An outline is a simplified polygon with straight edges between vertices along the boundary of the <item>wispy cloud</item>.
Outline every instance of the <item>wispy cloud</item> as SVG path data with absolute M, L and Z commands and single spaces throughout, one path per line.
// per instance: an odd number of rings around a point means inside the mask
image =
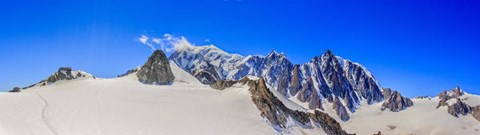
M 149 37 L 148 37 L 145 35 L 140 35 L 142 36 L 138 38 L 138 41 L 145 45 L 149 46 L 152 50 L 156 50 L 155 46 L 151 43 L 149 41 Z
M 196 45 L 191 44 L 187 39 L 182 36 L 178 37 L 176 37 L 170 34 L 164 34 L 163 37 L 149 37 L 146 35 L 141 35 L 138 39 L 139 42 L 150 47 L 152 50 L 156 50 L 156 48 L 163 50 L 166 53 L 170 53 L 176 50 L 181 49 L 185 49 Z

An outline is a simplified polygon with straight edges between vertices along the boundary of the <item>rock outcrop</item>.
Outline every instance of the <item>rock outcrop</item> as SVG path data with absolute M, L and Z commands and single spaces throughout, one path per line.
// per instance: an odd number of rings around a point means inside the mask
M 480 105 L 476 105 L 478 106 L 472 107 L 472 110 L 471 108 L 472 111 L 472 116 L 480 122 Z
M 326 113 L 317 110 L 313 113 L 309 113 L 290 109 L 283 104 L 270 90 L 266 85 L 266 81 L 262 78 L 258 80 L 249 80 L 244 78 L 240 81 L 218 81 L 211 87 L 216 88 L 214 87 L 225 89 L 223 86 L 231 86 L 235 84 L 240 84 L 249 85 L 249 90 L 252 95 L 252 100 L 257 107 L 260 111 L 262 117 L 266 118 L 273 128 L 280 131 L 280 132 L 287 129 L 289 125 L 287 125 L 287 121 L 293 121 L 298 124 L 299 127 L 306 128 L 313 128 L 313 125 L 323 129 L 327 134 L 332 135 L 348 135 L 348 133 L 344 131 L 338 122 L 333 118 Z M 314 122 L 314 125 L 310 124 Z M 221 86 L 223 87 L 216 87 Z
M 437 95 L 440 100 L 436 108 L 444 107 L 444 106 L 448 107 L 447 109 L 448 113 L 455 117 L 465 116 L 466 115 L 470 114 L 476 119 L 480 122 L 480 105 L 475 106 L 473 107 L 467 104 L 463 101 L 461 100 L 466 100 L 468 99 L 462 97 L 465 93 L 458 85 L 457 87 L 453 89 L 448 91 L 444 91 Z M 450 100 L 456 100 L 453 104 Z
M 470 106 L 463 102 L 458 98 L 456 98 L 457 101 L 453 104 L 448 106 L 448 113 L 456 117 L 459 117 L 461 115 L 466 115 L 472 112 L 472 108 Z
M 136 74 L 136 77 L 137 75 L 139 81 L 146 84 L 163 85 L 168 85 L 172 84 L 175 78 L 171 70 L 170 66 L 169 61 L 163 51 L 159 50 L 156 50 L 148 59 L 146 63 L 140 68 Z
M 409 107 L 413 106 L 413 103 L 411 99 L 401 96 L 401 94 L 400 93 L 396 91 L 392 91 L 391 89 L 387 88 L 385 90 L 384 88 L 383 94 L 385 97 L 386 98 L 382 105 L 382 110 L 388 109 L 393 112 L 396 112 L 407 109 Z
M 79 77 L 86 77 L 79 72 L 75 74 L 72 74 L 72 68 L 70 67 L 60 67 L 58 71 L 48 78 L 47 81 L 49 83 L 53 83 L 60 80 L 70 80 L 75 79 Z
M 8 92 L 10 92 L 14 93 L 15 92 L 20 92 L 21 90 L 21 88 L 19 87 L 14 87 L 13 89 Z
M 77 70 L 72 70 L 72 68 L 70 67 L 60 67 L 57 71 L 47 78 L 47 79 L 39 81 L 39 82 L 26 87 L 23 87 L 22 90 L 30 88 L 37 86 L 45 86 L 50 84 L 55 83 L 59 81 L 70 80 L 75 80 L 75 79 L 91 77 L 96 78 L 93 76 L 83 71 Z
M 457 98 L 463 95 L 464 95 L 463 89 L 462 91 L 458 85 L 457 87 L 452 90 L 448 91 L 444 91 L 439 94 L 438 97 L 440 100 L 436 108 L 438 108 L 442 106 L 448 106 L 447 101 L 451 99 Z
M 245 84 L 249 81 L 251 80 L 247 77 L 244 77 L 244 78 L 238 81 L 226 80 L 219 80 L 209 86 L 215 89 L 222 90 L 224 90 L 226 88 L 233 86 L 235 84 L 240 83 Z

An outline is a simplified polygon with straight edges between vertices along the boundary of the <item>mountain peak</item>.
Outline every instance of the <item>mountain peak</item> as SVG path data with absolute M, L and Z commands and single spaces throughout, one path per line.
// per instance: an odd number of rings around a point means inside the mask
M 329 56 L 334 56 L 332 52 L 330 51 L 332 50 L 327 49 L 323 55 L 321 56 L 326 56 L 331 57 Z
M 463 90 L 458 86 L 456 86 L 453 91 L 453 93 L 456 97 L 461 96 L 464 94 Z
M 148 84 L 164 85 L 168 85 L 173 83 L 173 81 L 175 78 L 171 70 L 169 62 L 165 54 L 162 50 L 156 50 L 148 59 L 147 61 L 140 69 L 136 74 L 140 82 Z
M 276 58 L 274 57 L 282 58 L 280 57 L 285 57 L 285 55 L 282 51 L 282 53 L 278 53 L 277 51 L 273 50 L 266 56 L 269 57 L 273 57 Z
M 269 53 L 272 54 L 277 54 L 279 53 L 275 50 L 273 50 Z

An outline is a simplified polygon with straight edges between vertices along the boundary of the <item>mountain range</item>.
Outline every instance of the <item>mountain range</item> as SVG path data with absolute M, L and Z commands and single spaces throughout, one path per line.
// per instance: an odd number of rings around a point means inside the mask
M 480 96 L 467 93 L 458 86 L 452 90 L 441 92 L 437 97 L 419 97 L 412 99 L 402 96 L 400 92 L 381 86 L 370 71 L 360 64 L 335 55 L 330 49 L 302 64 L 294 64 L 284 54 L 273 51 L 266 55 L 248 55 L 230 54 L 213 45 L 201 46 L 184 45 L 176 48 L 168 58 L 162 50 L 156 50 L 142 66 L 130 70 L 116 78 L 98 78 L 84 71 L 76 71 L 69 67 L 63 67 L 46 79 L 27 87 L 14 89 L 9 93 L 0 93 L 0 99 L 4 104 L 0 106 L 9 110 L 0 113 L 0 133 L 5 134 L 143 134 L 327 134 L 331 135 L 346 134 L 480 134 Z

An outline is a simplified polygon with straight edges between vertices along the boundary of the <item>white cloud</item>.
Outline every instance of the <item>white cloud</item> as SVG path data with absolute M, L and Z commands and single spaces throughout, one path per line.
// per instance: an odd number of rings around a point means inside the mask
M 153 42 L 157 44 L 160 44 L 161 40 L 160 38 L 153 38 L 152 41 Z
M 149 46 L 151 49 L 152 50 L 156 50 L 155 46 L 151 43 L 149 41 L 149 37 L 148 37 L 145 35 L 141 35 L 141 37 L 137 40 L 140 42 L 145 45 Z
M 163 50 L 166 54 L 171 53 L 176 50 L 188 49 L 189 48 L 194 46 L 196 45 L 191 44 L 184 36 L 176 37 L 170 34 L 164 34 L 163 37 L 149 37 L 145 35 L 141 35 L 138 41 L 148 46 L 153 50 L 157 50 L 154 48 L 156 48 Z
M 149 38 L 145 35 L 140 35 L 142 36 L 138 39 L 141 43 L 146 44 Z

